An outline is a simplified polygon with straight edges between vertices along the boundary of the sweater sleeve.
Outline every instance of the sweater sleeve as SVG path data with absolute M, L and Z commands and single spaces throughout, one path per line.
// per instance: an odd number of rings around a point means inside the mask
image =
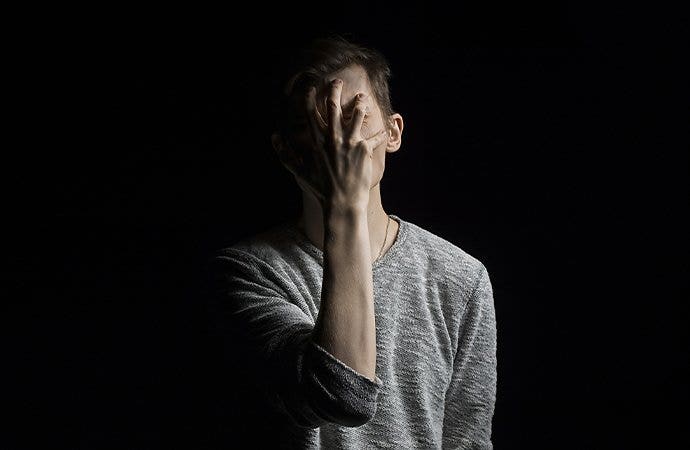
M 443 426 L 443 449 L 492 449 L 493 445 L 491 440 L 492 422 L 496 397 L 497 369 L 496 346 L 496 325 L 492 286 L 487 270 L 482 264 L 477 284 L 465 307 L 460 329 L 458 346 L 454 361 L 453 372 L 450 383 L 445 395 L 445 410 Z
M 297 426 L 314 429 L 328 422 L 356 428 L 369 421 L 376 412 L 378 393 L 383 383 L 376 375 L 375 382 L 348 366 L 312 340 L 313 322 L 298 306 L 290 302 L 286 293 L 280 286 L 279 279 L 266 262 L 245 252 L 233 250 L 215 256 L 211 261 L 211 311 L 217 332 L 225 339 L 232 339 L 231 345 L 242 345 L 251 357 L 249 361 L 237 361 L 241 365 L 250 364 L 249 371 L 277 409 L 288 416 Z

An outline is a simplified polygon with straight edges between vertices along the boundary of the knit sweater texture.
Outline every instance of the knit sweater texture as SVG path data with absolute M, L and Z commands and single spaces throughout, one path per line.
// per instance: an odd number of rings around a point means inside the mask
M 484 264 L 454 244 L 392 213 L 391 218 L 400 224 L 394 244 L 372 265 L 376 327 L 376 377 L 373 381 L 350 367 L 310 339 L 319 312 L 323 271 L 323 252 L 305 236 L 294 220 L 275 226 L 215 252 L 211 260 L 214 323 L 219 331 L 249 350 L 256 358 L 249 362 L 253 381 L 261 387 L 267 403 L 283 420 L 271 425 L 283 448 L 326 449 L 402 448 L 407 449 L 490 449 L 497 380 L 497 333 L 492 284 Z

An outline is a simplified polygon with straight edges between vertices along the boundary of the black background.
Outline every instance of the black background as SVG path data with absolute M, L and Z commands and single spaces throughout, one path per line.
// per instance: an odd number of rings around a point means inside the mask
M 401 150 L 388 156 L 381 192 L 385 210 L 442 236 L 484 262 L 493 280 L 499 339 L 499 382 L 493 435 L 496 448 L 633 448 L 676 438 L 686 413 L 669 413 L 669 401 L 686 404 L 687 331 L 679 325 L 678 305 L 687 297 L 687 224 L 688 175 L 686 58 L 673 11 L 554 2 L 524 4 L 444 7 L 339 5 L 304 8 L 246 5 L 225 11 L 57 10 L 14 37 L 28 48 L 13 47 L 19 84 L 8 86 L 21 98 L 10 122 L 29 118 L 12 155 L 19 164 L 5 176 L 11 231 L 7 233 L 13 290 L 24 299 L 5 315 L 20 337 L 8 342 L 12 379 L 7 392 L 20 408 L 13 416 L 30 429 L 13 446 L 40 436 L 66 448 L 221 448 L 244 429 L 232 404 L 224 410 L 219 389 L 230 384 L 215 358 L 218 351 L 205 335 L 204 304 L 199 293 L 207 252 L 297 215 L 300 205 L 299 189 L 271 152 L 269 110 L 285 48 L 311 37 L 336 32 L 381 50 L 391 62 L 393 107 L 406 119 Z

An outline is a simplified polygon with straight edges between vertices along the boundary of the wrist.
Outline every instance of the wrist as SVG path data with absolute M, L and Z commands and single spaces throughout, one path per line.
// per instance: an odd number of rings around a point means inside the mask
M 323 209 L 323 217 L 325 228 L 330 229 L 337 228 L 341 226 L 350 227 L 355 226 L 358 224 L 367 224 L 367 210 L 366 206 L 359 205 L 351 203 L 346 203 L 332 202 L 325 205 Z
M 367 204 L 362 203 L 338 201 L 328 201 L 322 205 L 324 219 L 335 217 L 350 218 L 357 218 L 358 216 L 362 216 L 366 217 L 367 213 Z

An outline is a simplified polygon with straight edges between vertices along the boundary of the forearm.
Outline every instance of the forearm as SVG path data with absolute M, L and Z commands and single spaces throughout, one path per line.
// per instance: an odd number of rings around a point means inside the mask
M 375 376 L 376 360 L 376 342 L 371 253 L 366 208 L 330 207 L 324 211 L 324 249 L 323 278 L 320 309 L 312 339 L 334 356 L 358 372 L 373 380 Z

